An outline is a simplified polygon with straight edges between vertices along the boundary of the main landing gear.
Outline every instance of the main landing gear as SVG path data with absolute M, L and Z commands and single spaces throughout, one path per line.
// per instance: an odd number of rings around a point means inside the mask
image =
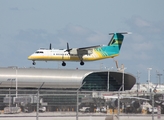
M 66 64 L 63 60 L 62 65 L 62 66 L 66 66 Z M 80 65 L 84 65 L 84 62 L 82 61 L 81 60 Z
M 66 64 L 63 60 L 62 65 L 62 66 L 66 66 Z
M 82 61 L 81 60 L 80 65 L 84 65 L 84 62 Z
M 63 60 L 62 65 L 62 66 L 66 66 L 66 64 Z M 84 65 L 84 62 L 82 61 L 81 60 L 80 65 Z M 34 61 L 31 63 L 34 65 L 36 65 L 36 62 Z

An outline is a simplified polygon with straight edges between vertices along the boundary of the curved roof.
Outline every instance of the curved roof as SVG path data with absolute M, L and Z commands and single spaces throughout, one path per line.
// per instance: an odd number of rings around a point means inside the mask
M 0 68 L 0 88 L 9 87 L 15 87 L 16 85 L 16 79 L 17 81 L 18 88 L 39 88 L 43 83 L 44 81 L 44 86 L 43 84 L 42 88 L 62 88 L 69 89 L 67 88 L 75 89 L 80 88 L 82 84 L 84 79 L 86 79 L 86 77 L 94 73 L 99 73 L 103 72 L 107 73 L 107 71 L 86 70 L 70 69 L 50 69 L 32 68 L 14 68 L 11 67 L 7 68 Z M 135 77 L 132 75 L 125 73 L 125 86 L 127 83 L 127 87 L 128 89 L 131 88 L 135 83 Z M 113 75 L 116 79 L 120 79 L 120 80 L 117 81 L 120 82 L 121 84 L 121 73 L 113 71 L 110 71 L 110 76 Z

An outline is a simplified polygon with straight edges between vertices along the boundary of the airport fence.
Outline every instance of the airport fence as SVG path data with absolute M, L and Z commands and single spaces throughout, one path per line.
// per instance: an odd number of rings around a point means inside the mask
M 134 91 L 122 91 L 118 92 L 100 91 L 91 91 L 69 90 L 58 90 L 36 89 L 19 89 L 17 90 L 8 88 L 10 89 L 0 89 L 0 111 L 1 115 L 8 115 L 18 113 L 15 115 L 23 114 L 26 116 L 76 116 L 74 117 L 92 115 L 92 116 L 97 115 L 118 115 L 116 116 L 123 115 L 145 115 L 149 114 L 156 115 L 157 117 L 164 113 L 164 93 L 157 93 L 154 91 L 146 92 L 142 91 L 138 92 Z

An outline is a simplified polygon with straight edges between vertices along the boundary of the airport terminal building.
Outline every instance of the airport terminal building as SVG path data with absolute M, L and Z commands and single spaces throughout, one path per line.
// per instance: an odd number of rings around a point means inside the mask
M 76 110 L 76 90 L 80 91 L 79 96 L 79 103 L 89 104 L 89 106 L 93 106 L 93 108 L 98 105 L 96 102 L 96 98 L 92 98 L 92 92 L 97 92 L 97 91 L 101 92 L 112 91 L 118 91 L 122 85 L 123 76 L 124 74 L 124 90 L 130 90 L 136 82 L 136 78 L 132 75 L 128 73 L 124 73 L 116 71 L 96 70 L 90 70 L 68 69 L 54 69 L 32 68 L 23 68 L 9 67 L 4 68 L 0 68 L 0 103 L 1 109 L 5 108 L 5 107 L 9 106 L 9 103 L 14 106 L 16 103 L 16 98 L 15 100 L 16 95 L 14 90 L 18 89 L 18 97 L 21 98 L 17 100 L 17 104 L 23 108 L 21 109 L 27 108 L 32 111 L 36 111 L 37 95 L 37 91 L 40 87 L 40 96 L 39 100 L 41 106 L 45 106 L 49 111 L 58 111 L 59 109 L 64 110 L 72 110 L 72 111 Z M 86 96 L 91 97 L 91 99 L 86 100 Z M 22 90 L 26 90 L 25 92 L 20 91 Z M 50 92 L 46 90 L 52 90 Z M 102 98 L 102 104 L 104 102 Z
M 88 91 L 107 91 L 107 87 L 109 86 L 109 91 L 118 91 L 122 84 L 123 73 L 122 72 L 112 71 L 107 71 L 89 70 L 69 69 L 52 69 L 32 68 L 15 68 L 10 67 L 6 68 L 0 68 L 0 88 L 15 88 L 16 86 L 16 81 L 17 83 L 17 87 L 21 89 L 33 88 L 35 89 L 39 88 L 43 84 L 42 88 L 56 89 L 56 90 L 60 89 L 65 90 L 65 89 L 70 90 L 76 90 L 80 88 L 81 86 L 81 90 Z M 128 73 L 124 73 L 124 89 L 126 90 L 130 90 L 136 82 L 136 78 L 132 75 Z M 85 83 L 84 85 L 82 84 Z

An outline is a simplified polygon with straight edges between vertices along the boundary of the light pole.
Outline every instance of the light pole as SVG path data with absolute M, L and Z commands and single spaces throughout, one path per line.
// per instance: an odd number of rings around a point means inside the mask
M 110 69 L 108 67 L 108 74 L 107 87 L 107 91 L 109 91 L 109 74 L 110 70 L 109 72 Z
M 152 102 L 152 120 L 154 120 L 154 93 L 152 89 L 150 89 L 150 91 Z
M 83 87 L 86 82 L 84 82 L 77 90 L 77 104 L 76 108 L 77 106 L 76 111 L 76 120 L 78 120 L 78 113 L 79 105 L 78 107 L 79 102 L 78 95 L 79 97 L 78 93 L 81 87 Z
M 11 82 L 11 86 L 9 88 L 9 113 L 12 113 L 11 106 L 11 101 L 12 103 L 11 99 L 11 95 L 10 88 L 12 88 L 12 82 L 16 79 L 8 79 L 6 80 Z
M 40 93 L 39 92 L 42 87 L 43 86 L 45 82 L 43 82 L 41 86 L 37 89 L 37 109 L 36 116 L 36 120 L 39 120 L 39 101 L 40 97 L 39 99 L 40 95 L 39 96 Z
M 139 90 L 140 92 L 140 74 L 141 74 L 138 70 L 137 72 L 137 97 L 138 95 Z
M 16 80 L 16 99 L 18 95 L 17 94 L 18 94 L 17 87 L 18 89 L 17 80 L 17 68 L 15 68 L 16 72 L 16 79 L 15 77 Z M 17 103 L 16 106 L 17 108 Z
M 17 87 L 18 89 L 17 80 L 17 67 L 12 68 L 15 69 L 15 76 L 16 88 L 16 99 L 18 95 L 18 92 Z M 17 108 L 17 104 L 16 102 L 16 106 Z
M 161 78 L 162 74 L 161 73 L 157 73 L 158 78 L 159 78 L 158 82 L 159 86 L 160 89 L 161 87 Z
M 11 112 L 11 109 L 10 108 L 11 104 L 10 101 L 11 103 L 10 96 L 11 98 L 10 89 L 9 87 L 9 112 Z
M 109 81 L 110 75 L 109 77 L 110 72 L 110 68 L 105 67 L 105 69 L 109 70 L 108 71 L 107 82 L 107 91 L 109 91 Z
M 122 91 L 124 91 L 124 82 L 125 76 L 124 78 L 125 71 L 124 73 L 125 69 L 128 69 L 123 67 L 122 70 Z
M 108 73 L 107 86 L 107 91 L 109 91 L 109 77 L 110 79 L 109 74 L 110 70 L 109 72 L 110 69 L 105 67 L 105 69 L 108 69 Z
M 118 113 L 117 111 L 118 120 L 120 120 L 119 117 L 120 119 L 119 115 L 120 117 L 120 91 L 123 87 L 123 86 L 122 84 L 118 91 L 118 111 L 117 109 Z
M 164 69 L 163 71 L 163 86 L 164 84 Z
M 148 90 L 150 93 L 150 78 L 151 76 L 150 71 L 153 69 L 151 68 L 147 68 L 148 70 Z

